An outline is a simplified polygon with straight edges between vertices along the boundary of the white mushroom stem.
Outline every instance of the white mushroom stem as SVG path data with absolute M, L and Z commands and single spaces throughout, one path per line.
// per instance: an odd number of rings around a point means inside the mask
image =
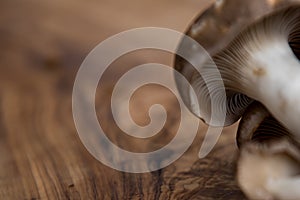
M 299 122 L 300 112 L 300 64 L 298 60 L 291 49 L 286 40 L 281 40 L 279 38 L 273 40 L 269 39 L 266 43 L 262 45 L 261 49 L 252 54 L 251 57 L 253 58 L 252 63 L 256 63 L 250 67 L 252 71 L 248 79 L 253 83 L 252 87 L 256 90 L 248 94 L 253 98 L 263 103 L 272 114 L 291 131 L 300 138 L 300 126 Z
M 279 199 L 299 199 L 300 197 L 300 189 L 299 191 L 300 183 L 300 177 L 295 177 L 297 178 L 287 178 L 279 180 L 275 180 L 271 179 L 268 181 L 266 186 L 268 190 L 272 193 Z

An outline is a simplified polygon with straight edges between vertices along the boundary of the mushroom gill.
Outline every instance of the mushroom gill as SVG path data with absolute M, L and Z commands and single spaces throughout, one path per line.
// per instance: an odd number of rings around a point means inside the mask
M 300 64 L 295 52 L 299 53 L 300 21 L 300 6 L 293 6 L 274 13 L 251 25 L 239 35 L 235 39 L 225 50 L 216 55 L 213 59 L 221 73 L 226 89 L 232 91 L 245 95 L 263 103 L 274 116 L 277 119 L 296 134 L 300 132 L 300 127 L 298 123 L 298 118 L 300 115 L 300 106 L 298 106 L 300 102 Z M 209 74 L 211 63 L 206 63 L 203 67 L 204 74 Z M 235 113 L 231 106 L 229 105 L 229 111 Z
M 219 126 L 232 124 L 240 118 L 246 109 L 254 100 L 262 102 L 277 120 L 279 121 L 293 133 L 296 134 L 300 133 L 300 127 L 298 124 L 298 118 L 300 115 L 300 96 L 300 65 L 299 61 L 300 37 L 300 3 L 295 3 L 268 14 L 250 24 L 232 39 L 230 43 L 212 57 L 212 61 L 205 61 L 201 67 L 201 75 L 195 71 L 191 72 L 188 78 L 197 95 L 197 98 L 184 101 L 191 107 L 190 102 L 198 102 L 201 110 L 191 111 L 195 113 L 207 123 Z M 226 117 L 225 124 L 210 123 L 211 114 L 211 105 L 217 108 L 225 102 L 226 100 Z M 219 71 L 226 90 L 226 97 L 221 96 L 219 91 L 222 86 L 220 83 L 219 76 L 213 67 L 215 63 Z M 217 99 L 216 104 L 212 105 L 211 98 Z M 182 96 L 187 99 L 192 97 L 186 97 L 185 93 Z M 181 73 L 186 73 L 182 69 Z
M 241 148 L 244 143 L 251 142 L 257 142 L 261 143 L 271 141 L 275 139 L 282 139 L 282 138 L 291 140 L 295 140 L 294 136 L 280 123 L 276 120 L 262 104 L 256 101 L 254 101 L 246 110 L 241 119 L 239 124 L 236 138 L 238 147 Z

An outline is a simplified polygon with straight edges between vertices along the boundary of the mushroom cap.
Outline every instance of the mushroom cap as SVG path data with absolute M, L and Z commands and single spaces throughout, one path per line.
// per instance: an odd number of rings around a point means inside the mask
M 240 33 L 248 27 L 260 21 L 265 17 L 273 13 L 287 8 L 292 6 L 299 5 L 300 1 L 294 0 L 246 0 L 242 1 L 236 0 L 217 0 L 212 6 L 203 13 L 191 24 L 186 33 L 189 36 L 199 43 L 210 55 L 213 59 L 219 54 L 225 50 Z M 213 82 L 216 80 L 210 80 L 210 73 L 205 73 L 200 75 L 194 67 L 180 56 L 176 56 L 174 65 L 176 70 L 183 74 L 190 83 L 197 94 L 197 99 L 193 99 L 189 92 L 189 88 L 177 82 L 178 89 L 185 103 L 191 112 L 208 124 L 215 126 L 227 126 L 233 124 L 240 118 L 247 108 L 254 100 L 254 99 L 241 92 L 225 86 L 226 97 L 220 96 L 218 89 L 223 85 L 216 85 L 212 86 L 214 90 L 213 98 L 217 99 L 216 103 L 210 100 L 211 96 L 208 95 L 210 90 L 207 82 Z M 219 107 L 226 100 L 226 115 L 225 124 L 223 120 L 211 122 L 212 111 L 211 106 Z M 194 55 L 192 47 L 188 48 L 183 39 L 177 50 L 190 52 L 191 56 L 197 57 L 198 62 L 205 64 L 208 60 L 205 55 Z M 195 110 L 194 102 L 198 103 L 200 110 Z M 299 49 L 296 45 L 295 50 L 299 56 Z

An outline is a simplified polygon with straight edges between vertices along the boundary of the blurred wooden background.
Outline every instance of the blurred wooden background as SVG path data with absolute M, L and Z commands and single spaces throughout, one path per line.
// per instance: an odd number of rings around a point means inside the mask
M 131 28 L 154 26 L 170 28 L 181 31 L 185 30 L 193 18 L 210 5 L 212 1 L 204 0 L 190 0 L 186 1 L 172 0 L 131 0 L 127 1 L 107 0 L 46 0 L 42 1 L 32 0 L 0 0 L 0 7 L 0 122 L 0 199 L 243 199 L 244 197 L 237 186 L 234 177 L 236 153 L 235 137 L 236 125 L 225 129 L 216 147 L 205 159 L 199 160 L 197 156 L 207 126 L 201 124 L 196 140 L 188 151 L 176 162 L 165 168 L 151 173 L 139 174 L 122 173 L 105 166 L 91 156 L 80 142 L 73 122 L 71 104 L 72 87 L 76 73 L 85 56 L 100 42 L 112 35 Z M 116 137 L 123 134 L 112 121 L 104 121 L 103 126 L 107 128 L 110 139 L 119 145 L 130 150 L 139 149 L 147 150 L 156 149 L 168 142 L 177 126 L 178 113 L 174 107 L 174 98 L 161 88 L 145 87 L 143 92 L 151 92 L 153 98 L 149 100 L 143 99 L 143 93 L 137 93 L 133 104 L 133 118 L 140 124 L 147 123 L 147 107 L 158 99 L 171 114 L 171 120 L 158 135 L 147 141 L 130 141 L 127 137 Z M 114 63 L 103 79 L 101 92 L 97 95 L 97 109 L 99 116 L 111 115 L 107 107 L 113 83 L 116 78 L 131 66 L 151 62 L 156 62 L 171 65 L 172 55 L 162 52 L 144 51 L 127 55 Z M 163 91 L 166 95 L 164 99 L 158 98 Z

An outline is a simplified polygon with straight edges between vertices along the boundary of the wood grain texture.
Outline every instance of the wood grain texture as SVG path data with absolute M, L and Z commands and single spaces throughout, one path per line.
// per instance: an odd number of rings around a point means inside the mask
M 49 0 L 41 1 L 1 0 L 0 5 L 0 41 L 1 45 L 0 74 L 0 199 L 244 199 L 243 195 L 237 187 L 234 176 L 237 149 L 235 143 L 236 126 L 225 129 L 217 145 L 209 156 L 204 159 L 198 160 L 197 155 L 207 126 L 201 124 L 196 140 L 188 151 L 176 162 L 166 168 L 151 173 L 139 174 L 122 173 L 105 166 L 91 156 L 81 143 L 76 131 L 72 117 L 71 98 L 73 84 L 76 73 L 83 59 L 92 48 L 107 37 L 124 30 L 142 26 L 159 26 L 184 31 L 192 18 L 209 5 L 209 1 L 199 0 L 180 1 L 176 0 L 153 1 L 147 0 L 117 1 Z M 144 92 L 158 93 L 148 101 L 143 100 L 143 92 L 137 93 L 132 103 L 140 106 L 133 106 L 133 117 L 140 124 L 147 123 L 147 107 L 158 99 L 172 115 L 161 133 L 149 141 L 131 140 L 125 137 L 112 121 L 110 112 L 106 106 L 115 80 L 127 69 L 135 65 L 150 62 L 158 62 L 171 65 L 172 55 L 160 52 L 146 51 L 128 55 L 112 64 L 101 84 L 102 88 L 97 95 L 97 109 L 99 117 L 107 115 L 110 120 L 103 121 L 103 127 L 108 130 L 108 137 L 119 146 L 133 150 L 146 151 L 159 148 L 169 141 L 178 124 L 178 112 L 174 107 L 176 101 L 172 95 L 161 89 L 153 87 L 145 88 Z M 155 98 L 163 92 L 167 95 L 163 99 Z

